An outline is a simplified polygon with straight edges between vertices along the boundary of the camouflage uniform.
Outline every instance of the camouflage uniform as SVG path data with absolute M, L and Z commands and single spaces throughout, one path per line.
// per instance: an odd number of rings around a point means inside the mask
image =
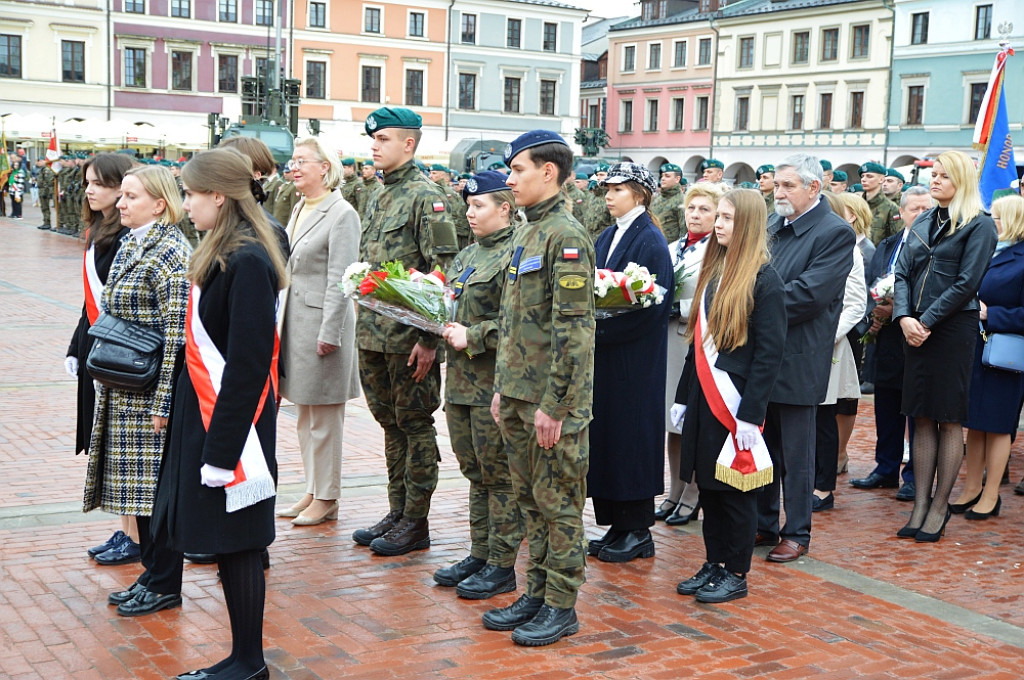
M 767 213 L 770 218 L 774 214 L 775 210 L 775 206 L 774 191 L 765 194 L 763 193 L 762 195 L 766 203 Z
M 661 188 L 660 193 L 654 197 L 651 204 L 650 211 L 658 220 L 662 231 L 668 243 L 676 241 L 686 233 L 685 221 L 683 217 L 683 202 L 684 194 L 681 186 L 677 185 L 671 187 Z
M 501 301 L 494 391 L 501 394 L 500 421 L 520 509 L 526 520 L 530 558 L 527 573 L 526 596 L 544 599 L 549 606 L 562 609 L 574 606 L 579 588 L 584 581 L 585 541 L 582 518 L 586 497 L 586 477 L 589 465 L 588 425 L 591 419 L 595 329 L 593 292 L 595 257 L 593 246 L 585 231 L 564 207 L 564 198 L 561 194 L 525 209 L 527 224 L 514 230 L 513 255 Z M 539 447 L 534 418 L 538 410 L 562 422 L 560 439 L 550 450 Z
M 183 211 L 183 216 L 176 225 L 181 232 L 194 250 L 199 244 L 200 238 L 188 213 Z M 176 179 L 179 192 L 184 196 L 183 183 L 179 175 Z
M 357 208 L 357 190 L 360 183 L 360 177 L 354 174 L 345 179 L 344 183 L 341 189 L 342 196 L 353 208 Z
M 445 195 L 455 227 L 460 250 L 466 248 L 473 240 L 473 235 L 470 229 L 467 216 L 466 217 L 467 206 L 460 195 L 453 191 L 449 183 L 446 179 L 442 179 L 435 182 Z
M 884 196 L 880 189 L 872 199 L 865 198 L 872 212 L 872 220 L 869 235 L 872 242 L 877 246 L 880 241 L 892 235 L 901 231 L 902 227 L 896 219 L 899 213 L 899 207 Z
M 467 327 L 467 350 L 461 351 L 449 350 L 445 389 L 445 409 L 451 443 L 463 474 L 470 482 L 469 509 L 471 555 L 502 568 L 512 567 L 525 533 L 525 526 L 514 496 L 508 461 L 499 429 L 490 412 L 491 401 L 494 394 L 495 349 L 498 343 L 498 310 L 511 256 L 512 228 L 506 228 L 480 239 L 459 253 L 448 271 L 447 278 L 457 294 L 455 321 Z
M 581 190 L 573 183 L 569 183 L 564 186 L 564 191 L 572 206 L 572 212 L 573 216 L 580 224 L 584 224 L 584 213 L 587 202 L 587 194 Z
M 583 223 L 593 243 L 606 228 L 614 223 L 605 203 L 605 197 L 607 193 L 607 188 L 599 185 L 589 193 L 587 204 L 584 210 L 585 219 Z
M 59 214 L 58 229 L 71 234 L 71 227 L 73 223 L 72 208 L 72 180 L 74 168 L 69 162 L 65 161 L 67 164 L 62 167 L 58 174 L 59 194 L 58 199 L 58 210 Z
M 278 222 L 287 227 L 294 207 L 299 200 L 299 196 L 293 182 L 289 181 L 282 181 L 276 196 L 272 213 L 275 218 Z
M 81 165 L 76 165 L 72 167 L 69 179 L 69 195 L 68 230 L 74 235 L 78 235 L 82 229 L 82 220 L 81 216 L 84 193 Z
M 372 176 L 368 179 L 361 177 L 355 190 L 357 194 L 356 202 L 356 206 L 361 222 L 365 222 L 367 218 L 367 212 L 373 199 L 380 190 L 381 192 L 382 186 L 375 176 Z
M 360 379 L 369 409 L 384 430 L 390 509 L 410 518 L 426 518 L 437 481 L 439 455 L 432 413 L 440 406 L 440 357 L 434 364 L 425 378 L 417 384 L 412 378 L 415 368 L 407 366 L 409 355 L 416 343 L 428 349 L 437 347 L 438 337 L 361 308 L 356 326 Z M 443 195 L 410 162 L 386 175 L 385 184 L 371 196 L 361 230 L 360 259 L 376 267 L 385 261 L 400 260 L 405 267 L 428 273 L 437 265 L 444 269 L 457 251 L 456 238 Z
M 275 174 L 273 178 L 267 182 L 263 187 L 266 198 L 263 204 L 263 208 L 272 215 L 276 201 L 279 188 L 283 183 L 283 179 L 279 174 Z
M 39 203 L 42 214 L 42 226 L 47 229 L 51 227 L 51 209 L 50 202 L 54 194 L 54 183 L 55 175 L 49 166 L 43 166 L 40 170 L 37 177 L 37 185 L 39 189 Z

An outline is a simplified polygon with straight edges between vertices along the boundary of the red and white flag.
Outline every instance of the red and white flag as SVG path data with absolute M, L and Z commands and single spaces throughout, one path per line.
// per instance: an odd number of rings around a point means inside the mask
M 45 155 L 46 159 L 51 163 L 59 159 L 59 146 L 57 133 L 54 126 L 51 133 L 49 145 Z

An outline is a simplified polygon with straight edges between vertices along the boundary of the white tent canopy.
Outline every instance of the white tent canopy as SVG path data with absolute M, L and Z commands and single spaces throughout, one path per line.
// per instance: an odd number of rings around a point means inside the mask
M 208 140 L 208 128 L 204 125 L 189 123 L 167 123 L 157 126 L 150 123 L 119 120 L 79 119 L 73 118 L 54 122 L 60 144 L 82 144 L 102 146 L 147 146 L 154 147 L 169 146 L 192 149 L 206 148 Z M 54 123 L 51 117 L 41 114 L 12 114 L 2 119 L 7 140 L 43 142 L 47 141 Z

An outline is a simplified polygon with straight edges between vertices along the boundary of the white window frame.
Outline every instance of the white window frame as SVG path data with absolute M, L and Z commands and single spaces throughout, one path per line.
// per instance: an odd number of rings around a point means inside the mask
M 712 123 L 714 113 L 711 107 L 710 94 L 700 94 L 694 96 L 693 105 L 692 131 L 702 131 L 709 130 Z M 707 119 L 701 128 L 699 118 L 700 110 L 700 100 L 703 98 L 707 100 Z
M 116 36 L 120 63 L 120 76 L 121 84 L 118 88 L 133 91 L 153 91 L 153 57 L 155 46 L 155 39 L 147 40 L 134 37 L 128 39 L 120 38 Z M 126 86 L 126 49 L 142 49 L 146 51 L 146 86 L 141 88 Z
M 235 21 L 222 20 L 220 16 L 220 0 L 216 0 L 216 6 L 217 24 L 239 24 L 241 19 L 241 0 L 235 0 Z
M 430 37 L 429 28 L 429 13 L 426 8 L 417 6 L 418 7 L 411 7 L 407 9 L 405 26 L 406 28 L 406 38 L 411 40 L 424 41 L 429 41 Z M 423 36 L 414 36 L 409 32 L 411 15 L 415 13 L 423 15 Z M 403 78 L 403 90 L 404 88 L 404 76 Z M 403 99 L 404 101 L 404 92 Z
M 214 74 L 213 83 L 214 93 L 220 93 L 219 84 L 219 60 L 220 56 L 235 56 L 238 60 L 236 87 L 234 93 L 237 94 L 241 92 L 241 79 L 245 74 L 245 70 L 246 48 L 242 46 L 229 44 L 211 42 L 211 54 L 213 61 L 213 70 Z M 231 94 L 225 90 L 224 94 Z
M 360 34 L 366 36 L 384 36 L 386 23 L 385 6 L 373 3 L 364 3 L 361 7 L 361 13 L 359 18 L 360 22 Z M 366 9 L 375 9 L 379 10 L 380 28 L 379 32 L 370 32 L 366 30 Z
M 979 71 L 966 73 L 962 76 L 963 98 L 963 104 L 962 113 L 960 118 L 962 126 L 975 126 L 969 120 L 970 109 L 971 105 L 971 86 L 977 84 L 987 84 L 990 75 L 989 72 Z
M 322 0 L 325 6 L 324 27 L 314 26 L 311 23 L 311 14 L 312 2 L 307 2 L 306 22 L 306 26 L 308 30 L 329 32 L 331 28 L 331 7 L 332 3 L 328 0 Z
M 683 96 L 670 97 L 670 127 L 666 129 L 670 132 L 681 132 L 685 131 L 685 124 L 687 104 L 686 103 L 687 99 Z M 674 127 L 675 121 L 675 111 L 677 102 L 682 102 L 682 126 L 678 128 Z
M 688 39 L 678 39 L 672 41 L 672 65 L 669 69 L 681 70 L 687 68 L 689 62 L 688 51 Z M 683 64 L 678 66 L 675 62 L 676 49 L 679 44 L 683 44 Z
M 627 74 L 637 73 L 637 43 L 624 43 L 620 45 L 619 73 Z M 625 56 L 627 48 L 633 48 L 633 68 L 629 70 L 625 70 Z
M 541 42 L 541 52 L 549 54 L 556 54 L 559 52 L 560 34 L 561 25 L 559 21 L 542 21 Z M 544 49 L 544 30 L 546 25 L 551 24 L 555 26 L 555 43 L 553 51 Z
M 923 128 L 926 118 L 929 97 L 927 95 L 930 80 L 930 76 L 915 76 L 907 78 L 901 78 L 900 86 L 901 90 L 901 105 L 899 111 L 899 125 L 902 127 L 909 127 L 913 129 Z M 913 124 L 907 122 L 907 115 L 909 103 L 909 87 L 922 86 L 923 88 L 922 92 L 923 100 L 922 105 L 921 122 Z M 969 89 L 967 93 L 968 107 L 969 105 Z
M 643 132 L 657 132 L 661 129 L 657 126 L 651 127 L 651 104 L 655 103 L 656 124 L 660 124 L 661 120 L 660 111 L 660 97 L 644 97 L 644 111 Z
M 502 44 L 505 49 L 511 49 L 520 50 L 524 49 L 524 36 L 526 24 L 526 19 L 522 16 L 506 16 L 506 19 L 504 29 L 505 31 L 502 37 Z M 508 35 L 508 25 L 510 20 L 517 20 L 520 22 L 519 45 L 516 47 L 511 47 L 507 45 Z
M 458 25 L 456 29 L 458 32 L 458 41 L 452 41 L 453 43 L 463 45 L 480 45 L 480 12 L 464 12 L 460 12 Z M 472 15 L 475 19 L 474 24 L 473 42 L 468 42 L 463 41 L 463 17 Z
M 499 69 L 499 77 L 501 85 L 501 111 L 503 115 L 521 115 L 525 114 L 526 101 L 525 100 L 526 86 L 529 81 L 529 70 L 521 67 L 511 67 L 501 66 Z M 506 112 L 504 106 L 504 98 L 505 92 L 504 87 L 506 77 L 511 78 L 517 78 L 520 80 L 519 97 L 518 113 Z M 538 82 L 538 111 L 539 109 L 539 80 Z
M 646 71 L 661 71 L 664 64 L 664 46 L 662 41 L 651 41 L 647 43 L 647 50 Z M 653 46 L 657 46 L 659 55 L 658 59 L 659 63 L 658 66 L 652 66 L 651 61 Z
M 627 98 L 623 98 L 619 100 L 619 119 L 618 132 L 621 134 L 632 134 L 636 131 L 635 126 L 635 97 L 631 97 Z M 630 112 L 630 129 L 623 128 L 623 124 L 625 120 L 625 110 L 627 102 L 629 104 Z
M 365 102 L 361 99 L 363 90 L 363 67 L 379 67 L 381 72 L 380 89 L 380 99 L 378 103 L 383 106 L 387 104 L 386 85 L 387 76 L 386 57 L 382 57 L 365 55 L 361 55 L 359 59 L 358 69 L 358 88 L 356 96 L 356 100 L 361 104 L 366 103 L 376 103 L 374 102 Z
M 537 100 L 536 115 L 548 117 L 560 117 L 560 103 L 565 93 L 563 93 L 563 81 L 564 71 L 557 71 L 546 69 L 536 69 L 536 84 Z M 540 113 L 540 89 L 542 80 L 551 80 L 555 81 L 556 87 L 555 92 L 554 111 L 552 115 L 544 114 Z
M 717 49 L 713 35 L 695 36 L 696 46 L 696 53 L 694 65 L 695 68 L 713 68 L 717 56 L 715 53 Z M 710 41 L 710 61 L 706 64 L 702 64 L 699 62 L 700 54 L 700 42 L 705 39 Z M 736 65 L 738 69 L 739 61 L 737 57 Z M 756 44 L 755 46 L 755 60 L 756 58 Z
M 407 78 L 406 73 L 410 70 L 417 70 L 422 72 L 423 76 L 423 103 L 415 106 L 425 107 L 428 106 L 429 99 L 428 95 L 429 91 L 429 68 L 430 60 L 410 57 L 404 57 L 403 62 L 402 89 L 402 100 L 404 106 L 414 106 L 406 101 L 406 88 Z
M 736 37 L 736 70 L 754 70 L 757 66 L 757 36 L 753 34 L 747 34 Z M 752 48 L 750 65 L 742 65 L 742 48 L 744 40 L 749 40 Z M 714 57 L 713 52 L 713 41 L 712 44 L 712 58 Z
M 330 52 L 316 51 L 308 51 L 304 50 L 302 69 L 302 82 L 300 94 L 302 100 L 308 102 L 326 102 L 331 100 L 331 92 L 330 88 L 331 80 L 331 69 L 332 61 Z M 324 96 L 322 99 L 318 98 L 307 98 L 306 94 L 307 66 L 309 62 L 316 62 L 325 63 L 324 82 Z M 359 76 L 361 80 L 362 74 L 361 67 Z M 383 98 L 383 86 L 382 88 L 382 100 Z
M 198 92 L 198 60 L 200 52 L 200 46 L 193 43 L 178 42 L 171 40 L 165 39 L 165 48 L 167 56 L 167 92 L 181 94 Z M 190 88 L 187 90 L 173 89 L 173 52 L 187 52 L 192 54 L 192 68 Z
M 451 88 L 454 99 L 452 106 L 452 112 L 468 112 L 480 110 L 483 67 L 479 62 L 453 62 L 453 69 L 454 76 L 452 81 L 453 87 Z M 470 109 L 464 109 L 459 106 L 460 97 L 459 84 L 459 77 L 461 74 L 476 75 L 476 83 L 474 97 L 474 107 Z M 461 18 L 459 28 L 461 33 Z
M 83 67 L 84 83 L 74 83 L 80 85 L 90 83 L 90 59 L 93 46 L 93 36 L 98 32 L 98 28 L 88 27 L 72 27 L 64 25 L 53 24 L 53 37 L 58 56 L 57 62 L 60 66 L 60 81 L 63 82 L 63 61 L 62 40 L 84 42 L 83 56 L 84 62 Z M 22 44 L 23 51 L 27 39 L 23 37 Z M 24 70 L 24 52 L 23 54 L 23 72 Z M 12 32 L 7 34 L 12 35 L 17 34 Z

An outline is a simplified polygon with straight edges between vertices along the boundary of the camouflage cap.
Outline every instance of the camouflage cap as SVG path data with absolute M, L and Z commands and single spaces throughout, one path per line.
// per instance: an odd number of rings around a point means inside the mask
M 848 176 L 846 172 L 841 170 L 834 170 L 833 173 L 833 181 L 838 182 L 848 182 Z
M 859 174 L 872 173 L 881 175 L 885 175 L 886 169 L 884 166 L 876 162 L 870 161 L 861 165 L 859 169 Z
M 774 173 L 775 169 L 774 165 L 769 164 L 765 164 L 758 167 L 755 171 L 755 177 L 759 180 L 765 173 Z
M 563 145 L 569 147 L 568 143 L 557 133 L 552 131 L 539 129 L 527 132 L 521 135 L 506 146 L 504 153 L 504 160 L 506 164 L 510 163 L 518 154 L 527 149 L 542 145 L 551 143 Z
M 387 128 L 418 129 L 422 128 L 422 117 L 409 109 L 394 107 L 383 107 L 376 110 L 367 116 L 364 126 L 367 135 L 372 136 L 376 131 Z
M 467 181 L 465 186 L 462 191 L 462 197 L 467 200 L 469 196 L 491 193 L 507 189 L 506 180 L 509 178 L 504 174 L 497 171 L 488 170 L 471 176 Z
M 638 164 L 625 162 L 623 163 L 618 163 L 609 169 L 607 177 L 601 180 L 601 185 L 612 184 L 619 184 L 629 181 L 633 181 L 641 185 L 653 194 L 657 187 L 657 183 L 652 174 L 645 166 Z

